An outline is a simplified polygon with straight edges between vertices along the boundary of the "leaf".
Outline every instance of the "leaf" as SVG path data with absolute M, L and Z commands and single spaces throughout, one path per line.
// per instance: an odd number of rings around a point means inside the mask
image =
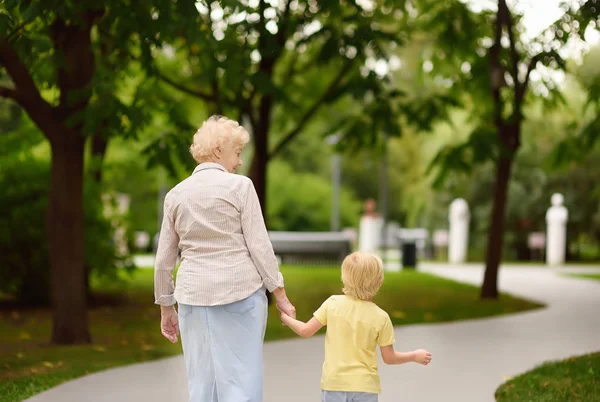
M 251 76 L 250 79 L 251 84 L 257 89 L 257 91 L 263 94 L 269 95 L 273 97 L 277 100 L 282 101 L 287 98 L 286 94 L 279 88 L 277 87 L 269 76 L 263 72 L 259 71 Z
M 42 9 L 39 1 L 31 1 L 29 4 L 22 13 L 22 18 L 24 21 L 31 22 L 41 14 L 42 14 Z
M 4 12 L 0 11 L 0 35 L 4 36 L 9 34 L 11 32 L 13 25 L 14 25 L 13 20 L 10 15 L 4 13 Z

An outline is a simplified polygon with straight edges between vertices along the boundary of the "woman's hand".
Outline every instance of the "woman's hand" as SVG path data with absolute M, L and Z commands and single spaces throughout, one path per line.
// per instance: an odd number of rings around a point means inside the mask
M 179 333 L 178 317 L 177 312 L 173 306 L 161 306 L 161 332 L 163 336 L 173 343 L 176 343 L 178 340 L 177 336 Z
M 286 294 L 284 288 L 277 288 L 273 293 L 276 299 L 276 305 L 277 309 L 291 317 L 295 319 L 296 317 L 296 310 L 292 303 L 288 299 Z

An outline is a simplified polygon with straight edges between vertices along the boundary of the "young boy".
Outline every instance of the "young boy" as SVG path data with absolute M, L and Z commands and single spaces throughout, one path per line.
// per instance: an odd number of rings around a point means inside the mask
M 383 361 L 388 364 L 398 364 L 414 362 L 426 365 L 431 361 L 431 354 L 425 350 L 421 349 L 406 353 L 395 352 L 393 345 L 395 341 L 392 323 L 387 313 L 371 301 L 383 283 L 383 265 L 381 259 L 372 253 L 356 252 L 346 257 L 342 264 L 343 295 L 335 295 L 328 298 L 314 314 L 313 318 L 306 323 L 294 319 L 282 312 L 280 314 L 282 321 L 300 336 L 306 338 L 315 334 L 322 326 L 327 325 L 325 344 L 325 360 L 323 365 L 321 382 L 322 394 L 322 402 L 376 402 L 381 389 L 377 366 L 376 345 L 379 345 Z

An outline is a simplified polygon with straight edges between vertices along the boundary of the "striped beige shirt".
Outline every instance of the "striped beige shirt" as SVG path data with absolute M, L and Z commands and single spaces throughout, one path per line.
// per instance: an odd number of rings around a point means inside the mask
M 155 303 L 167 306 L 177 303 L 205 306 L 228 304 L 245 298 L 264 286 L 270 291 L 283 286 L 283 281 L 264 222 L 257 194 L 251 180 L 245 176 L 229 173 L 218 163 L 202 163 L 196 167 L 192 175 L 173 188 L 165 197 L 163 219 L 159 239 L 155 269 Z M 176 286 L 173 281 L 173 272 L 178 256 L 178 249 L 181 253 L 181 263 L 177 272 Z

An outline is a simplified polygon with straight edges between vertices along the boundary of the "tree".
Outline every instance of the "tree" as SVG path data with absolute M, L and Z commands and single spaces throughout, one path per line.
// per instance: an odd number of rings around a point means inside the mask
M 425 2 L 429 7 L 423 18 L 427 31 L 435 36 L 434 53 L 429 60 L 427 69 L 438 77 L 442 84 L 451 87 L 446 91 L 461 99 L 472 98 L 471 108 L 478 123 L 467 142 L 443 150 L 434 161 L 441 166 L 440 182 L 449 169 L 456 168 L 468 171 L 475 165 L 491 159 L 497 163 L 486 255 L 486 268 L 481 293 L 482 298 L 498 298 L 497 276 L 504 240 L 506 203 L 508 186 L 513 162 L 520 145 L 522 124 L 525 119 L 524 107 L 531 82 L 531 74 L 542 65 L 554 69 L 565 70 L 565 63 L 560 52 L 570 38 L 583 35 L 590 23 L 599 20 L 600 0 L 581 1 L 576 5 L 567 9 L 564 15 L 542 33 L 538 39 L 530 43 L 525 42 L 521 34 L 518 18 L 509 8 L 505 0 L 498 0 L 497 11 L 473 13 L 467 4 L 451 1 L 438 2 L 434 5 Z M 555 100 L 560 97 L 557 85 L 549 79 L 539 85 L 547 98 Z
M 310 0 L 276 2 L 261 0 L 257 1 L 199 1 L 194 24 L 185 27 L 178 38 L 169 44 L 171 51 L 150 71 L 164 83 L 208 104 L 212 113 L 225 114 L 246 123 L 251 129 L 254 152 L 250 173 L 265 212 L 267 163 L 276 157 L 309 126 L 314 117 L 343 97 L 359 100 L 363 109 L 351 117 L 345 110 L 337 110 L 338 117 L 323 136 L 344 130 L 348 142 L 380 132 L 384 125 L 391 135 L 400 134 L 395 122 L 392 101 L 398 94 L 387 91 L 382 78 L 364 66 L 367 59 L 386 60 L 386 47 L 394 41 L 401 42 L 403 36 L 399 34 L 404 16 L 400 11 L 403 2 L 380 0 L 371 5 L 354 1 L 342 2 L 335 0 L 317 2 Z M 147 149 L 151 157 L 169 166 L 172 152 L 157 144 L 170 144 L 184 149 L 177 155 L 185 155 L 191 133 L 185 133 L 186 139 L 161 138 Z M 378 128 L 375 119 L 381 122 Z
M 136 120 L 135 99 L 128 103 L 118 98 L 103 77 L 121 72 L 108 69 L 114 58 L 150 60 L 150 53 L 161 30 L 173 26 L 164 19 L 153 19 L 153 13 L 158 13 L 159 6 L 170 8 L 183 8 L 191 2 L 139 2 L 107 1 L 100 3 L 92 1 L 7 1 L 0 6 L 0 65 L 10 77 L 12 84 L 0 86 L 0 97 L 9 99 L 20 105 L 42 132 L 50 144 L 52 159 L 48 207 L 46 217 L 46 229 L 48 241 L 53 309 L 52 342 L 60 344 L 86 343 L 90 341 L 85 296 L 83 208 L 84 152 L 86 138 L 101 131 L 129 132 Z

